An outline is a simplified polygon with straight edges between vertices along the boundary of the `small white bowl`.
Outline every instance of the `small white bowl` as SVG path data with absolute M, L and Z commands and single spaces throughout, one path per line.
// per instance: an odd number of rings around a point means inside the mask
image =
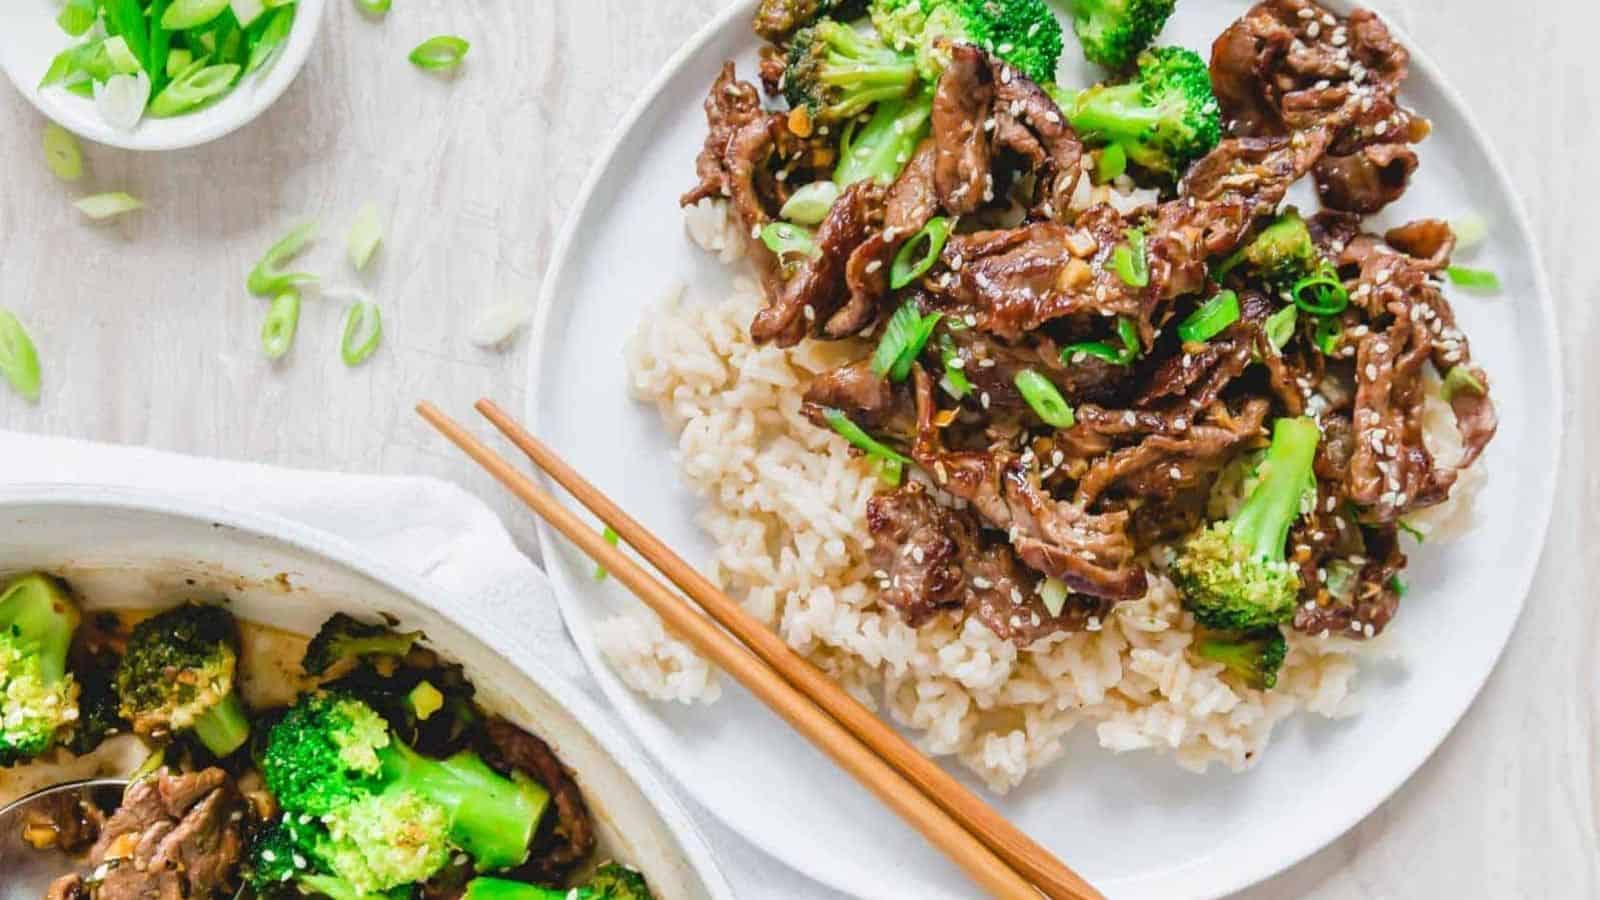
M 133 150 L 158 151 L 192 147 L 222 137 L 253 120 L 282 94 L 301 69 L 319 33 L 325 0 L 298 0 L 295 21 L 286 44 L 267 70 L 249 76 L 219 101 L 195 112 L 164 119 L 145 118 L 132 130 L 124 131 L 110 126 L 97 114 L 93 101 L 56 87 L 40 90 L 37 85 L 56 54 L 79 40 L 66 34 L 55 22 L 60 6 L 59 0 L 6 0 L 0 3 L 0 65 L 17 89 L 45 115 L 78 136 L 102 144 Z

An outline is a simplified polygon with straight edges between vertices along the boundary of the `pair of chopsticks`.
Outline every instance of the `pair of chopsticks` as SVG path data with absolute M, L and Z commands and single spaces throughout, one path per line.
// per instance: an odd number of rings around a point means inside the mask
M 700 607 L 705 616 L 617 548 L 529 477 L 427 402 L 417 406 L 420 415 L 660 615 L 667 628 L 732 676 L 956 863 L 979 885 L 996 897 L 1037 899 L 1040 893 L 1054 900 L 1103 900 L 1099 892 L 916 749 L 660 541 L 487 398 L 474 407 L 549 476 L 560 484 Z

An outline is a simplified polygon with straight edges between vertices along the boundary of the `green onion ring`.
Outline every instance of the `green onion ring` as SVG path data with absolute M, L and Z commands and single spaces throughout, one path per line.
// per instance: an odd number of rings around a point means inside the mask
M 261 338 L 263 352 L 268 359 L 275 360 L 282 358 L 292 346 L 296 333 L 300 314 L 301 298 L 298 290 L 288 289 L 274 298 L 262 327 Z
M 1141 346 L 1137 326 L 1132 320 L 1126 317 L 1119 317 L 1115 326 L 1122 345 L 1121 349 L 1113 348 L 1109 342 L 1099 341 L 1076 343 L 1068 346 L 1061 351 L 1060 358 L 1065 363 L 1070 363 L 1077 359 L 1079 354 L 1100 359 L 1114 365 L 1125 366 L 1131 364 L 1138 356 Z
M 1113 253 L 1113 269 L 1126 286 L 1145 288 L 1149 282 L 1149 277 L 1144 234 L 1141 229 L 1130 229 L 1125 232 L 1126 244 L 1118 245 Z
M 382 316 L 377 304 L 369 300 L 361 300 L 352 304 L 346 314 L 341 343 L 341 356 L 346 365 L 352 367 L 358 366 L 371 356 L 378 346 L 382 336 Z
M 905 287 L 926 273 L 939 258 L 950 234 L 949 220 L 945 217 L 933 217 L 914 235 L 898 249 L 891 265 L 890 280 L 891 289 L 897 290 Z M 926 242 L 926 248 L 914 263 L 911 258 L 918 253 L 916 248 Z
M 1335 356 L 1339 348 L 1343 335 L 1342 326 L 1339 320 L 1331 317 L 1326 317 L 1318 319 L 1313 337 L 1316 347 L 1326 356 Z
M 103 221 L 125 213 L 142 209 L 144 205 L 138 199 L 124 192 L 110 192 L 85 196 L 74 202 L 74 206 L 92 221 Z
M 923 316 L 914 300 L 907 300 L 892 316 L 869 363 L 871 371 L 880 377 L 888 377 L 894 382 L 902 381 L 909 375 L 911 367 L 926 345 L 942 316 L 938 312 Z
M 14 314 L 0 306 L 0 373 L 16 392 L 30 402 L 37 402 L 40 395 L 41 378 L 39 358 L 34 344 L 24 327 Z
M 416 67 L 431 71 L 443 71 L 452 70 L 459 66 L 470 48 L 469 42 L 455 35 L 440 35 L 424 41 L 411 51 L 408 58 Z
M 1112 143 L 1103 148 L 1100 152 L 1096 161 L 1095 176 L 1096 183 L 1102 184 L 1109 183 L 1126 172 L 1128 162 L 1126 152 L 1122 145 L 1117 143 Z
M 760 230 L 760 238 L 763 244 L 781 260 L 792 255 L 815 257 L 818 252 L 813 233 L 805 227 L 791 223 L 778 221 L 769 223 Z
M 1016 374 L 1013 382 L 1023 398 L 1038 417 L 1046 423 L 1056 428 L 1071 428 L 1075 423 L 1074 412 L 1051 381 L 1040 373 L 1032 369 L 1024 369 Z
M 1276 349 L 1281 351 L 1293 337 L 1298 318 L 1298 311 L 1296 306 L 1288 305 L 1269 316 L 1264 324 L 1264 331 L 1270 344 Z
M 73 135 L 54 122 L 49 122 L 44 126 L 42 142 L 47 166 L 61 181 L 72 182 L 82 177 L 84 170 L 81 147 Z
M 835 182 L 824 180 L 804 185 L 793 193 L 785 202 L 780 210 L 780 216 L 784 219 L 800 225 L 814 226 L 822 222 L 841 192 L 840 188 Z
M 249 274 L 247 280 L 247 289 L 256 296 L 275 296 L 288 289 L 318 282 L 318 277 L 308 273 L 289 273 L 279 270 L 282 264 L 296 255 L 315 237 L 318 228 L 316 221 L 308 221 L 293 229 L 270 248 Z
M 1335 271 L 1330 268 L 1324 268 L 1313 274 L 1299 279 L 1292 287 L 1291 294 L 1297 307 L 1310 314 L 1320 316 L 1331 316 L 1343 312 L 1349 305 L 1349 295 Z
M 152 99 L 148 108 L 148 114 L 155 118 L 169 117 L 190 111 L 216 98 L 229 90 L 242 71 L 241 66 L 233 64 L 210 65 L 187 71 L 174 80 Z
M 382 239 L 382 227 L 376 206 L 370 203 L 362 206 L 358 211 L 347 235 L 347 255 L 353 267 L 359 272 L 365 268 Z
M 1178 335 L 1184 343 L 1203 343 L 1218 335 L 1240 319 L 1241 309 L 1237 294 L 1231 290 L 1223 290 L 1205 302 L 1178 326 Z
M 1458 266 L 1451 266 L 1445 269 L 1446 275 L 1453 284 L 1468 289 L 1489 292 L 1499 292 L 1501 288 L 1501 283 L 1497 275 L 1491 271 Z
M 941 383 L 955 399 L 960 400 L 973 393 L 974 388 L 963 367 L 954 364 L 961 358 L 948 334 L 942 334 L 940 340 L 940 354 L 944 369 L 944 376 Z

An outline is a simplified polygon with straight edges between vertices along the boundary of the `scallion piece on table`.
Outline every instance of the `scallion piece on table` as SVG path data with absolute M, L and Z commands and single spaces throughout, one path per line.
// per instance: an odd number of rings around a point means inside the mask
M 282 358 L 292 346 L 298 325 L 302 297 L 297 290 L 289 289 L 275 297 L 272 302 L 262 328 L 261 336 L 263 351 L 268 359 L 275 360 Z
M 1141 345 L 1136 324 L 1128 317 L 1119 317 L 1116 325 L 1121 348 L 1115 348 L 1107 341 L 1080 342 L 1068 346 L 1061 351 L 1060 357 L 1064 363 L 1071 363 L 1080 360 L 1082 356 L 1094 357 L 1114 365 L 1125 366 L 1130 364 L 1137 358 Z
M 356 0 L 357 7 L 364 12 L 376 16 L 383 16 L 391 9 L 391 0 Z
M 1231 290 L 1223 290 L 1200 306 L 1178 326 L 1178 335 L 1184 343 L 1203 343 L 1218 335 L 1240 319 L 1241 310 L 1237 294 Z
M 880 463 L 880 475 L 886 482 L 897 485 L 903 472 L 903 467 L 910 459 L 873 438 L 838 409 L 828 408 L 823 410 L 824 419 L 832 429 L 852 445 Z
M 230 89 L 242 71 L 241 66 L 234 64 L 209 65 L 196 69 L 192 66 L 166 86 L 149 104 L 149 114 L 154 117 L 169 117 L 190 111 L 218 97 Z
M 1019 392 L 1032 410 L 1041 420 L 1055 428 L 1071 428 L 1075 422 L 1074 412 L 1051 381 L 1040 373 L 1032 369 L 1024 369 L 1016 374 L 1014 382 Z
M 282 272 L 281 266 L 300 252 L 317 234 L 317 222 L 311 221 L 297 226 L 271 247 L 247 276 L 247 289 L 253 294 L 259 296 L 276 296 L 286 290 L 303 285 L 316 283 L 319 279 L 310 273 Z
M 1473 249 L 1484 241 L 1488 232 L 1488 224 L 1482 216 L 1476 213 L 1468 213 L 1449 221 L 1449 225 L 1455 239 L 1457 251 L 1465 251 Z
M 1048 577 L 1040 584 L 1039 591 L 1040 599 L 1052 617 L 1058 617 L 1065 605 L 1069 592 L 1065 583 L 1054 577 Z
M 1441 390 L 1441 397 L 1448 402 L 1453 399 L 1456 394 L 1463 390 L 1469 390 L 1481 396 L 1487 394 L 1487 388 L 1472 370 L 1462 365 L 1457 365 L 1448 370 L 1445 374 Z
M 940 383 L 955 399 L 961 400 L 973 393 L 974 387 L 965 373 L 962 360 L 950 336 L 946 334 L 940 338 L 940 354 L 945 373 Z
M 41 378 L 39 361 L 36 349 L 29 335 L 15 315 L 0 306 L 0 373 L 16 392 L 30 402 L 37 402 L 40 395 Z
M 620 537 L 619 535 L 611 526 L 606 526 L 603 531 L 603 538 L 610 546 L 617 547 Z M 608 573 L 604 566 L 597 564 L 593 574 L 595 581 L 603 581 L 608 577 Z
M 810 183 L 796 190 L 783 205 L 779 215 L 784 219 L 797 224 L 813 226 L 823 221 L 841 191 L 835 182 L 823 180 Z
M 1320 316 L 1332 316 L 1344 311 L 1349 306 L 1349 295 L 1336 271 L 1329 267 L 1324 268 L 1295 282 L 1291 289 L 1291 295 L 1296 306 L 1310 314 Z
M 910 372 L 910 368 L 922 351 L 941 317 L 938 313 L 922 315 L 915 301 L 907 300 L 891 317 L 869 363 L 871 371 L 880 377 L 887 377 L 896 382 L 904 380 Z
M 1113 143 L 1102 149 L 1096 159 L 1095 180 L 1097 184 L 1104 184 L 1112 181 L 1126 172 L 1127 162 L 1126 150 L 1119 144 Z
M 358 366 L 370 357 L 379 345 L 382 334 L 382 317 L 378 306 L 370 300 L 359 300 L 351 305 L 346 314 L 341 343 L 341 356 L 346 365 L 352 367 Z
M 459 66 L 470 48 L 469 42 L 457 36 L 449 35 L 442 35 L 427 39 L 409 53 L 408 59 L 419 68 L 432 71 L 442 71 L 453 70 Z
M 903 288 L 922 276 L 937 262 L 947 241 L 950 231 L 950 221 L 944 217 L 933 217 L 914 235 L 899 248 L 892 262 L 890 276 L 890 288 L 897 290 Z
M 297 5 L 290 4 L 272 9 L 266 25 L 250 51 L 244 70 L 246 75 L 265 69 L 276 57 L 285 44 L 295 19 Z
M 1269 316 L 1264 323 L 1264 330 L 1269 342 L 1273 348 L 1281 351 L 1293 337 L 1298 317 L 1297 307 L 1293 305 L 1288 305 Z
M 229 8 L 229 0 L 173 0 L 159 19 L 160 27 L 169 31 L 184 31 L 208 24 L 217 18 L 225 10 Z
M 760 237 L 764 245 L 782 260 L 790 256 L 814 256 L 817 250 L 812 232 L 805 227 L 787 222 L 772 222 L 761 228 Z
M 347 239 L 347 251 L 349 260 L 354 268 L 358 271 L 364 270 L 382 239 L 382 227 L 376 206 L 368 202 L 359 209 L 352 223 Z
M 44 127 L 42 141 L 47 166 L 55 176 L 63 181 L 72 182 L 82 177 L 84 170 L 81 148 L 75 137 L 60 126 L 50 121 Z
M 103 221 L 125 213 L 143 208 L 142 201 L 124 192 L 110 192 L 86 196 L 74 202 L 74 206 L 90 219 L 96 221 Z
M 1491 271 L 1458 266 L 1451 266 L 1445 269 L 1445 274 L 1453 284 L 1467 289 L 1488 292 L 1497 292 L 1501 290 L 1501 283 L 1497 275 Z
M 1113 269 L 1124 284 L 1133 287 L 1146 287 L 1149 282 L 1145 235 L 1141 229 L 1130 229 L 1125 232 L 1126 243 L 1117 246 L 1113 252 Z

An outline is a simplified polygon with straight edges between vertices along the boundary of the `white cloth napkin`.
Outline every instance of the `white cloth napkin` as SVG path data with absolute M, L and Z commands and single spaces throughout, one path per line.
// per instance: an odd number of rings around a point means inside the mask
M 334 534 L 386 564 L 420 575 L 453 597 L 452 605 L 464 612 L 462 624 L 511 659 L 536 655 L 542 662 L 586 691 L 601 709 L 608 707 L 566 631 L 546 577 L 515 545 L 503 525 L 486 505 L 460 488 L 436 479 L 346 475 L 198 458 L 144 449 L 0 431 L 0 482 L 12 484 L 72 484 L 144 489 L 245 511 L 275 515 Z M 680 793 L 685 807 L 692 810 L 737 898 L 836 898 L 841 896 L 779 863 L 724 826 Z

